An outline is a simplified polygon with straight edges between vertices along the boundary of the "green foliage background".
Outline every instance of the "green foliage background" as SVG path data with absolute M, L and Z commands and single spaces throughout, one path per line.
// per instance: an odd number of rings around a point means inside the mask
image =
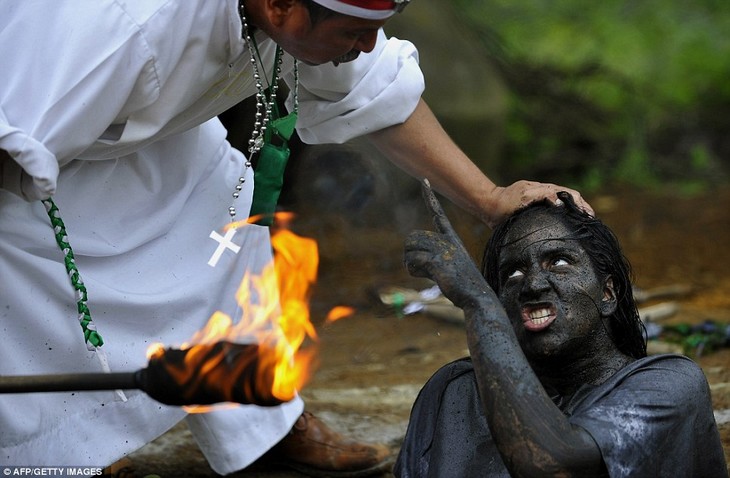
M 586 189 L 597 188 L 611 181 L 628 182 L 645 186 L 669 184 L 690 193 L 726 179 L 730 164 L 730 3 L 726 0 L 662 0 L 585 2 L 581 0 L 451 0 L 460 18 L 478 32 L 479 39 L 496 60 L 510 89 L 510 109 L 506 140 L 508 176 L 516 178 L 539 175 L 543 179 L 553 176 Z

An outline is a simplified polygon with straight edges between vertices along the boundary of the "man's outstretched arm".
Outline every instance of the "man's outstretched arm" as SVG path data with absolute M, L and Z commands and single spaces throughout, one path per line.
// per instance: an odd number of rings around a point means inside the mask
M 392 126 L 368 135 L 373 144 L 396 165 L 418 179 L 428 178 L 435 189 L 456 204 L 482 220 L 488 226 L 493 227 L 504 219 L 513 211 L 534 201 L 546 198 L 557 202 L 557 192 L 564 191 L 571 193 L 579 206 L 592 214 L 592 209 L 577 191 L 553 184 L 528 181 L 518 181 L 507 187 L 496 186 L 461 150 L 446 133 L 426 103 L 421 99 L 414 112 L 404 123 Z

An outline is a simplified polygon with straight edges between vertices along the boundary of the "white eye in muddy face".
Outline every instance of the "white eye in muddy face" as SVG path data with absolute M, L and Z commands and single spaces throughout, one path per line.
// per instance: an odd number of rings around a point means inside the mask
M 562 266 L 570 264 L 568 262 L 568 261 L 562 258 L 558 258 L 554 260 L 553 259 L 552 265 L 555 266 Z
M 524 276 L 524 273 L 520 270 L 516 269 L 518 270 L 515 270 L 508 275 L 508 279 L 518 278 Z

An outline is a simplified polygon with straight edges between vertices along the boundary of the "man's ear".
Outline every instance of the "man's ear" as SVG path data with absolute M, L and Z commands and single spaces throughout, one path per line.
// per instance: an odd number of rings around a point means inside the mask
M 262 2 L 264 6 L 265 14 L 269 23 L 274 26 L 281 27 L 292 14 L 296 7 L 302 7 L 302 6 L 299 0 L 263 0 Z
M 603 297 L 600 304 L 600 310 L 603 317 L 607 317 L 612 315 L 616 311 L 617 307 L 617 297 L 612 277 L 608 276 L 605 281 L 604 286 L 603 293 Z

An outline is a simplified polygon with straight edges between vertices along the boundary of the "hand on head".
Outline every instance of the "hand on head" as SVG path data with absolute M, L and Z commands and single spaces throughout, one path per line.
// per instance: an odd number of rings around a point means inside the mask
M 555 204 L 562 204 L 557 196 L 558 192 L 565 191 L 569 193 L 573 198 L 577 206 L 589 214 L 595 216 L 594 212 L 590 205 L 584 200 L 579 192 L 572 189 L 549 183 L 544 183 L 522 180 L 505 187 L 497 187 L 493 195 L 495 198 L 493 204 L 496 204 L 496 208 L 490 212 L 490 217 L 486 222 L 492 228 L 507 218 L 511 213 L 532 203 L 543 199 L 547 199 Z

